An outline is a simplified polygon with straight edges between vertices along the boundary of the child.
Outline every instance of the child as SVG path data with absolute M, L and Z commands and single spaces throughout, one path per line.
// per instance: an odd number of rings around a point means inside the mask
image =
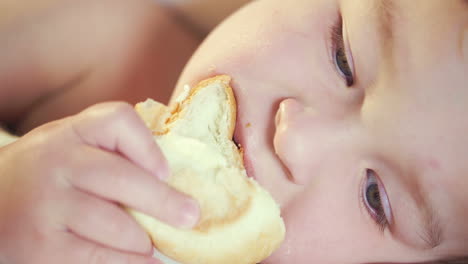
M 466 120 L 468 49 L 468 2 L 461 0 L 390 1 L 380 0 L 298 0 L 294 1 L 258 0 L 248 5 L 228 19 L 209 36 L 185 68 L 177 87 L 217 74 L 231 74 L 239 109 L 235 138 L 244 148 L 247 172 L 269 191 L 281 206 L 288 235 L 281 247 L 265 263 L 468 263 L 463 256 L 468 254 L 468 197 Z M 2 184 L 0 262 L 17 263 L 149 263 L 150 244 L 143 232 L 115 203 L 125 204 L 176 225 L 190 228 L 197 221 L 198 209 L 188 198 L 166 187 L 162 180 L 168 173 L 164 159 L 129 105 L 115 103 L 99 104 L 72 116 L 37 127 L 41 123 L 78 111 L 88 103 L 126 97 L 135 94 L 158 98 L 155 90 L 143 89 L 165 77 L 157 63 L 164 54 L 145 55 L 155 47 L 144 49 L 150 41 L 144 38 L 156 24 L 149 18 L 131 29 L 110 42 L 95 28 L 92 41 L 76 39 L 81 60 L 65 60 L 74 63 L 74 74 L 68 72 L 53 59 L 77 55 L 46 49 L 52 63 L 36 75 L 24 74 L 38 63 L 20 48 L 48 38 L 30 33 L 10 47 L 8 65 L 1 63 L 0 117 L 22 132 L 38 127 L 0 150 Z M 126 7 L 121 15 L 145 13 L 148 8 Z M 96 45 L 106 46 L 100 53 L 90 53 Z M 135 75 L 150 66 L 157 71 Z M 68 34 L 73 25 L 60 25 Z M 77 23 L 88 23 L 76 14 Z M 124 27 L 134 19 L 118 25 Z M 85 32 L 85 27 L 73 28 Z M 127 87 L 137 87 L 129 93 Z

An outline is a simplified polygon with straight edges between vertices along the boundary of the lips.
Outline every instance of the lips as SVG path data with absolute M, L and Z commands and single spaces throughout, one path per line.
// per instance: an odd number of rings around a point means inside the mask
M 242 124 L 241 119 L 239 116 L 239 112 L 237 112 L 238 114 L 236 121 L 235 132 L 234 130 L 233 140 L 237 146 L 242 152 L 242 156 L 244 167 L 246 170 L 247 176 L 251 178 L 255 179 L 253 165 L 251 160 L 249 157 L 248 147 L 246 143 L 244 126 Z
M 247 154 L 244 149 L 243 155 L 244 167 L 246 170 L 247 176 L 256 180 L 255 175 L 252 162 L 251 161 L 249 158 L 248 154 Z

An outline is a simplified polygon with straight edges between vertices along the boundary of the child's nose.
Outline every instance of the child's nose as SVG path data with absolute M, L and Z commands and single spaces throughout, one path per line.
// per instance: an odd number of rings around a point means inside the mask
M 302 103 L 295 99 L 287 99 L 282 101 L 276 114 L 275 122 L 276 128 L 274 139 L 274 148 L 276 153 L 290 174 L 290 179 L 297 184 L 307 184 L 310 173 L 307 164 L 310 158 L 311 151 L 309 144 L 306 143 L 309 121 L 314 114 L 313 109 L 304 106 Z

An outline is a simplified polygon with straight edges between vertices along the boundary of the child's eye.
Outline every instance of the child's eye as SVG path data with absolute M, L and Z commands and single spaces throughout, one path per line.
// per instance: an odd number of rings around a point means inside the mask
M 371 216 L 376 222 L 383 231 L 389 224 L 391 217 L 391 211 L 388 198 L 386 192 L 376 174 L 373 170 L 367 169 L 365 178 L 366 176 L 365 182 L 363 185 L 362 196 L 364 205 Z
M 334 26 L 332 30 L 332 45 L 333 47 L 332 51 L 333 61 L 339 73 L 345 80 L 348 87 L 351 87 L 354 83 L 354 78 L 352 66 L 352 60 L 350 60 L 347 54 L 346 47 L 343 35 L 343 21 L 340 15 L 340 18 Z
M 352 70 L 350 68 L 346 54 L 344 48 L 338 47 L 338 48 L 335 53 L 335 63 L 337 68 L 345 79 L 348 86 L 352 86 L 354 81 Z

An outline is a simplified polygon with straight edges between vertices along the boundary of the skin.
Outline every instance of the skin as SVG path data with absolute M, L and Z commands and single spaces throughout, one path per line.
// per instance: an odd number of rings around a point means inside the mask
M 10 1 L 11 14 L 15 15 L 0 17 L 0 33 L 2 37 L 0 44 L 3 59 L 0 65 L 0 83 L 4 84 L 0 90 L 0 121 L 9 123 L 21 134 L 44 123 L 76 113 L 94 104 L 105 101 L 125 101 L 133 104 L 149 97 L 156 98 L 162 102 L 167 102 L 177 79 L 184 65 L 199 43 L 200 36 L 195 35 L 175 21 L 168 11 L 149 1 L 106 0 L 100 1 L 40 0 L 34 5 L 17 1 Z
M 467 49 L 468 7 L 460 1 L 390 1 L 394 15 L 386 23 L 394 22 L 393 41 L 380 35 L 386 27 L 378 28 L 377 4 L 381 1 L 369 0 L 354 1 L 298 0 L 293 3 L 278 0 L 260 1 L 251 4 L 228 19 L 211 34 L 192 59 L 179 81 L 179 87 L 186 83 L 195 84 L 198 80 L 217 74 L 231 74 L 238 103 L 238 116 L 235 138 L 244 148 L 246 166 L 249 174 L 260 182 L 280 204 L 288 233 L 282 247 L 263 263 L 401 263 L 424 262 L 450 256 L 464 255 L 468 250 L 468 193 L 467 136 L 468 122 L 466 118 L 468 54 Z M 382 231 L 370 215 L 361 197 L 367 169 L 374 170 L 389 201 L 389 226 Z M 348 56 L 352 56 L 356 83 L 348 88 L 330 56 L 330 30 L 340 11 L 343 18 Z M 434 244 L 425 244 L 426 228 L 437 226 L 441 229 Z M 433 221 L 423 220 L 433 215 Z M 428 210 L 421 209 L 426 202 Z
M 196 220 L 191 214 L 197 213 L 197 205 L 189 198 L 168 187 L 164 182 L 169 173 L 167 164 L 160 151 L 153 141 L 152 135 L 130 105 L 121 103 L 107 103 L 95 105 L 75 116 L 52 122 L 33 130 L 14 143 L 0 149 L 0 162 L 2 174 L 0 185 L 2 196 L 0 207 L 2 214 L 0 225 L 0 259 L 6 263 L 28 263 L 32 260 L 38 263 L 109 263 L 160 263 L 151 259 L 152 246 L 147 235 L 120 205 L 149 214 L 173 225 L 188 228 L 194 225 Z
M 166 101 L 184 64 L 199 42 L 198 38 L 182 27 L 163 9 L 148 1 L 103 0 L 67 1 L 44 0 L 31 5 L 18 1 L 6 1 L 8 15 L 0 17 L 0 119 L 15 129 L 21 136 L 14 143 L 0 148 L 0 262 L 20 264 L 33 263 L 45 264 L 62 263 L 137 264 L 160 263 L 151 258 L 152 246 L 147 234 L 127 213 L 125 207 L 143 212 L 174 226 L 189 228 L 195 225 L 199 214 L 199 207 L 192 199 L 166 186 L 164 178 L 170 174 L 166 161 L 145 125 L 128 103 L 116 102 L 95 104 L 102 101 L 123 100 L 133 103 L 151 97 Z
M 263 263 L 327 263 L 420 262 L 465 253 L 468 228 L 465 219 L 468 211 L 466 149 L 466 77 L 467 67 L 466 10 L 459 1 L 427 0 L 393 1 L 399 11 L 396 16 L 394 52 L 379 44 L 373 4 L 376 0 L 298 0 L 293 3 L 277 0 L 258 0 L 230 18 L 210 36 L 195 55 L 180 79 L 178 87 L 220 73 L 231 74 L 239 109 L 235 138 L 244 148 L 247 169 L 274 197 L 281 206 L 287 229 L 287 236 L 281 248 Z M 132 103 L 150 97 L 165 101 L 182 67 L 199 42 L 199 38 L 187 33 L 163 11 L 143 1 L 48 1 L 36 11 L 19 11 L 16 19 L 9 17 L 1 22 L 0 101 L 0 118 L 24 134 L 16 143 L 0 149 L 1 186 L 0 221 L 0 262 L 13 263 L 76 263 L 148 263 L 150 243 L 143 232 L 117 204 L 126 204 L 175 225 L 190 226 L 196 218 L 185 213 L 186 197 L 167 188 L 163 182 L 165 161 L 128 104 L 114 103 L 94 106 L 78 114 L 83 109 L 104 100 L 125 100 Z M 393 216 L 390 226 L 382 232 L 360 199 L 367 169 L 372 169 L 380 179 L 389 199 Z M 330 57 L 329 30 L 338 17 L 339 9 L 343 16 L 357 82 L 348 88 Z M 417 213 L 424 201 L 429 202 L 443 230 L 442 242 L 433 249 L 421 241 L 424 214 Z M 101 17 L 112 19 L 112 23 L 99 23 Z M 115 187 L 116 176 L 123 185 Z M 137 144 L 150 148 L 132 148 Z

